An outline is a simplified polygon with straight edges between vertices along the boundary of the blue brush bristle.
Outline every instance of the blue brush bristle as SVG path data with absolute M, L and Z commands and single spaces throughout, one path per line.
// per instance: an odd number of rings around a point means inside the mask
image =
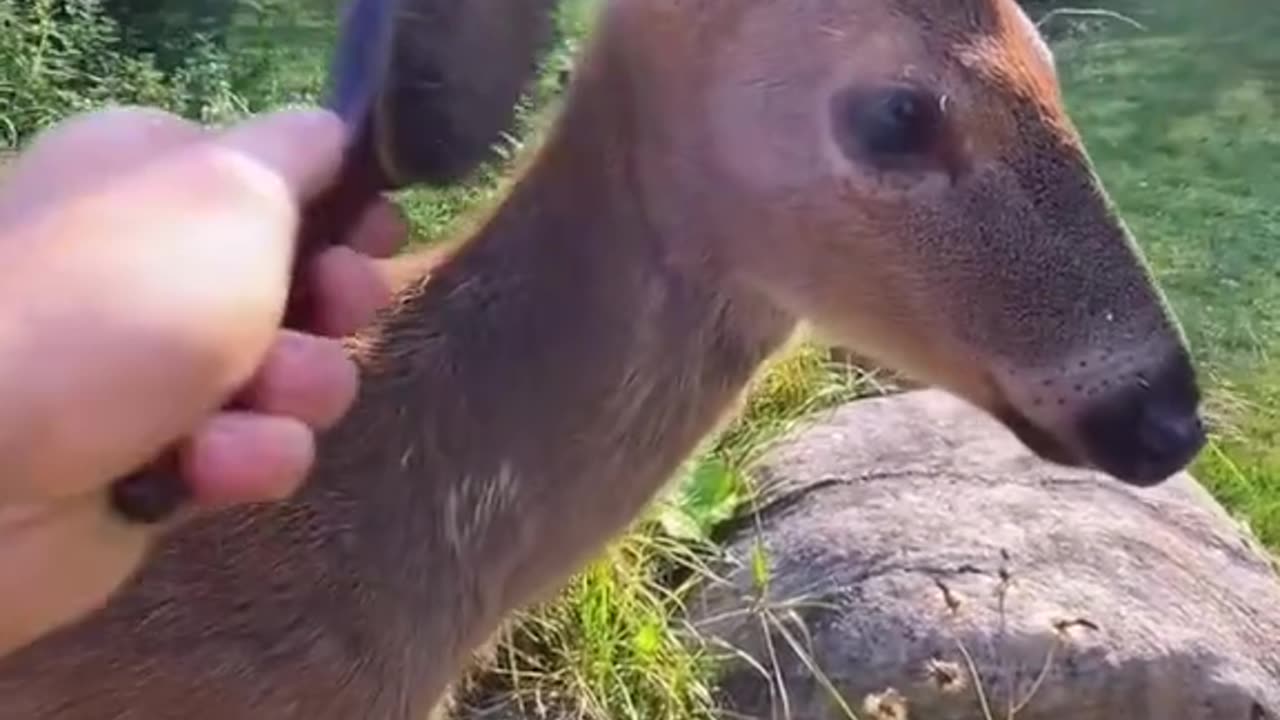
M 327 105 L 335 112 L 355 131 L 363 130 L 363 124 L 369 121 L 369 110 L 380 85 L 379 76 L 386 61 L 389 38 L 381 37 L 390 31 L 389 14 L 395 11 L 395 3 L 391 0 L 352 0 L 348 5 L 340 28 L 330 72 L 330 94 Z

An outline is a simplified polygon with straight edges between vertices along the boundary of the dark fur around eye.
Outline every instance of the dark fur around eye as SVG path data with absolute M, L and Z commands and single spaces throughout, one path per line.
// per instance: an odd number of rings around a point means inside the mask
M 868 163 L 880 169 L 906 169 L 922 167 L 937 148 L 942 135 L 943 119 L 942 103 L 936 94 L 911 86 L 895 85 L 875 88 L 851 88 L 838 93 L 832 100 L 832 125 L 840 148 L 851 160 Z

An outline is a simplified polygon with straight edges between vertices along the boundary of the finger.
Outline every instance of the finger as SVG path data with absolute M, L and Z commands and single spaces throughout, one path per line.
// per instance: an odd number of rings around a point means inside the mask
M 368 324 L 378 309 L 390 302 L 392 294 L 386 283 L 386 278 L 370 264 L 370 258 L 393 256 L 408 238 L 408 224 L 398 207 L 384 198 L 378 198 L 367 208 L 344 244 L 320 253 L 303 270 L 308 285 L 312 290 L 307 330 L 334 337 L 347 335 Z
M 358 383 L 357 369 L 338 341 L 286 330 L 282 332 L 257 374 L 239 397 L 240 404 L 248 410 L 262 414 L 293 417 L 318 430 L 326 429 L 339 420 L 355 399 Z
M 308 278 L 315 290 L 317 311 L 311 331 L 332 337 L 346 336 L 366 327 L 380 310 L 392 303 L 396 296 L 412 285 L 425 279 L 447 253 L 446 248 L 434 248 L 384 259 L 367 258 L 342 245 L 322 252 L 308 267 Z
M 0 218 L 35 212 L 60 198 L 66 197 L 158 158 L 173 150 L 203 138 L 207 132 L 198 125 L 166 112 L 149 108 L 119 107 L 77 116 L 68 119 L 39 135 L 10 168 L 6 176 L 5 191 L 0 201 Z
M 242 412 L 227 412 L 216 415 L 183 444 L 181 455 L 182 473 L 200 504 L 217 506 L 278 500 L 290 496 L 306 477 L 314 460 L 314 436 L 308 427 L 297 419 Z
M 407 220 L 399 207 L 384 198 L 380 198 L 363 213 L 346 245 L 365 255 L 380 258 L 389 257 L 397 253 L 405 244 L 409 233 Z
M 392 290 L 385 276 L 377 271 L 374 261 L 344 246 L 338 246 L 326 250 L 315 257 L 305 271 L 313 289 L 315 311 L 312 321 L 314 327 L 308 329 L 322 335 L 333 337 L 342 337 L 353 333 L 369 324 L 379 310 L 392 300 Z

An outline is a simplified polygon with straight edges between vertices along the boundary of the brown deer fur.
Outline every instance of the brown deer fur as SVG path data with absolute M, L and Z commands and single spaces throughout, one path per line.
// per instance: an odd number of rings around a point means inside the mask
M 1185 358 L 1184 342 L 1129 237 L 1109 207 L 1059 101 L 1050 57 L 1012 0 L 615 0 L 608 7 L 555 128 L 496 212 L 425 280 L 413 282 L 380 322 L 350 343 L 365 380 L 357 406 L 321 443 L 319 462 L 307 487 L 293 501 L 203 517 L 175 531 L 144 570 L 102 611 L 0 661 L 0 720 L 421 719 L 508 613 L 550 592 L 633 519 L 702 438 L 724 417 L 761 363 L 806 319 L 853 348 L 978 403 L 1077 463 L 1088 463 L 1088 447 L 1069 422 L 1137 375 Z M 827 98 L 841 87 L 905 77 L 945 92 L 950 125 L 935 168 L 883 173 L 842 156 L 831 138 Z

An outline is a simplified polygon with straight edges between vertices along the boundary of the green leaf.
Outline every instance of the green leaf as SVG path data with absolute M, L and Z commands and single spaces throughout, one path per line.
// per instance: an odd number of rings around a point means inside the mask
M 714 455 L 703 455 L 682 484 L 680 496 L 681 509 L 700 527 L 702 535 L 707 535 L 719 524 L 733 517 L 742 499 L 742 480 L 721 458 Z
M 667 502 L 662 504 L 656 516 L 657 521 L 663 532 L 675 539 L 685 541 L 706 541 L 707 536 L 702 526 L 686 511 L 682 505 L 675 503 Z

